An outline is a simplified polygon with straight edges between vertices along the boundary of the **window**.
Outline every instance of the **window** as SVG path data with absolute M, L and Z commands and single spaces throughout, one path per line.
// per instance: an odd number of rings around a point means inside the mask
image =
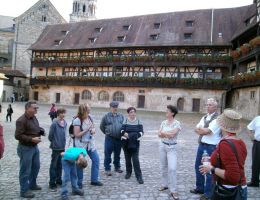
M 107 91 L 103 91 L 99 92 L 98 96 L 98 100 L 101 101 L 109 101 L 109 95 Z
M 151 34 L 150 37 L 151 40 L 157 40 L 159 36 L 159 34 Z
M 159 29 L 161 25 L 161 23 L 154 23 L 154 29 Z
M 220 38 L 222 38 L 222 33 L 220 31 L 218 34 L 219 39 Z
M 52 69 L 50 76 L 51 75 L 52 76 L 56 76 L 56 69 Z
M 92 96 L 91 92 L 88 90 L 84 90 L 82 93 L 82 99 L 89 100 L 91 100 Z
M 169 96 L 167 96 L 167 100 L 170 101 L 171 99 L 171 97 Z
M 185 40 L 189 40 L 192 39 L 192 33 L 184 33 L 184 38 Z
M 145 93 L 145 90 L 139 90 L 139 93 Z
M 62 35 L 65 35 L 66 36 L 69 32 L 70 31 L 63 30 L 61 31 Z
M 117 38 L 119 42 L 123 42 L 124 41 L 126 36 L 118 36 Z
M 131 26 L 132 25 L 124 25 L 123 28 L 123 30 L 127 31 L 130 30 Z
M 46 16 L 42 16 L 42 21 L 45 22 L 46 22 Z
M 185 22 L 186 26 L 187 27 L 193 27 L 194 21 L 190 20 L 188 20 Z
M 255 91 L 250 91 L 250 99 L 253 99 L 251 100 L 255 99 Z
M 86 5 L 83 5 L 83 13 L 87 12 L 86 11 Z
M 97 38 L 89 38 L 90 43 L 95 43 L 95 42 Z
M 113 101 L 117 101 L 124 102 L 124 94 L 122 92 L 118 91 L 114 93 L 113 97 Z
M 114 76 L 119 77 L 123 75 L 123 67 L 119 66 L 115 67 L 114 68 Z
M 55 46 L 59 46 L 62 42 L 62 40 L 54 40 L 54 44 Z
M 97 27 L 96 29 L 95 27 L 95 32 L 102 32 L 103 28 L 104 27 Z

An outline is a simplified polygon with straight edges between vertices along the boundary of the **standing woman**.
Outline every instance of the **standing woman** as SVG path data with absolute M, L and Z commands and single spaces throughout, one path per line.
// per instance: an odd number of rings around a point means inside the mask
M 217 147 L 211 156 L 211 164 L 207 165 L 200 165 L 200 172 L 203 174 L 212 172 L 211 173 L 215 175 L 215 182 L 218 178 L 218 184 L 223 185 L 227 188 L 231 189 L 236 187 L 238 185 L 242 185 L 242 199 L 245 200 L 247 199 L 247 187 L 246 182 L 245 171 L 244 167 L 247 154 L 247 151 L 245 143 L 237 137 L 237 133 L 240 132 L 240 119 L 242 118 L 241 114 L 240 114 L 235 111 L 230 109 L 226 109 L 217 119 L 217 123 L 220 127 L 222 131 L 223 136 Z M 214 191 L 212 199 L 219 199 L 216 197 L 214 197 Z M 218 157 L 221 161 L 218 165 Z M 237 153 L 238 157 L 237 158 L 234 149 Z
M 181 129 L 179 121 L 175 120 L 175 117 L 178 112 L 177 108 L 175 106 L 169 105 L 167 106 L 166 115 L 166 120 L 162 122 L 160 128 L 158 136 L 162 139 L 159 146 L 162 175 L 162 186 L 159 190 L 159 191 L 163 191 L 168 189 L 169 187 L 173 199 L 177 200 L 179 199 L 177 193 L 177 176 L 176 172 L 177 164 L 177 137 Z
M 135 175 L 139 184 L 143 184 L 144 182 L 142 177 L 142 173 L 140 168 L 139 155 L 140 139 L 143 135 L 143 126 L 140 121 L 136 117 L 136 110 L 134 107 L 130 107 L 127 109 L 128 117 L 124 120 L 121 131 L 122 137 L 122 144 L 125 156 L 126 168 L 126 172 L 125 179 L 129 179 L 131 177 L 132 171 L 132 162 L 134 163 L 133 164 Z
M 90 158 L 92 162 L 91 171 L 91 185 L 97 186 L 101 186 L 103 185 L 99 180 L 99 169 L 100 161 L 98 153 L 95 147 L 94 141 L 95 129 L 93 119 L 90 117 L 89 112 L 90 114 L 90 109 L 89 105 L 85 104 L 79 106 L 78 111 L 77 117 L 73 121 L 74 131 L 74 135 L 75 137 L 73 142 L 75 147 L 84 148 L 86 149 L 87 153 Z M 78 167 L 77 166 L 78 185 L 81 190 L 83 186 L 83 169 Z
M 8 119 L 9 117 L 11 123 L 13 111 L 11 104 L 9 104 L 7 111 L 6 120 L 8 123 Z
M 57 118 L 57 113 L 56 106 L 53 102 L 49 112 L 50 117 L 53 122 L 54 117 L 55 118 Z

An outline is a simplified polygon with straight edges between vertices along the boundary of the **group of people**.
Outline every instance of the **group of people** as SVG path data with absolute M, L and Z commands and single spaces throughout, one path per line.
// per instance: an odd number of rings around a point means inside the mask
M 258 159 L 259 155 L 260 133 L 260 117 L 257 117 L 247 126 L 254 141 L 253 152 L 252 180 L 247 185 L 244 170 L 244 165 L 247 154 L 246 146 L 242 140 L 236 137 L 240 130 L 240 120 L 242 116 L 234 110 L 227 109 L 219 116 L 217 112 L 217 102 L 213 99 L 208 99 L 207 104 L 207 113 L 196 126 L 195 131 L 199 136 L 199 144 L 195 163 L 196 181 L 196 187 L 189 192 L 196 194 L 200 194 L 200 200 L 206 200 L 214 197 L 212 192 L 213 184 L 217 182 L 231 189 L 241 184 L 241 195 L 243 199 L 247 199 L 247 186 L 259 187 L 259 173 L 260 168 Z M 62 108 L 57 109 L 57 119 L 54 119 L 50 128 L 48 137 L 52 151 L 50 168 L 49 171 L 50 176 L 49 187 L 51 191 L 56 191 L 58 186 L 61 185 L 61 195 L 64 200 L 68 199 L 67 183 L 71 181 L 73 194 L 78 195 L 84 195 L 83 188 L 84 176 L 83 170 L 87 165 L 86 156 L 89 156 L 91 162 L 91 185 L 96 186 L 102 186 L 103 184 L 99 179 L 99 173 L 100 163 L 99 154 L 95 146 L 95 138 L 96 130 L 94 122 L 90 114 L 90 106 L 86 104 L 78 106 L 78 111 L 72 122 L 73 130 L 73 147 L 66 149 L 66 141 L 67 123 L 65 119 L 66 110 Z M 110 111 L 102 119 L 100 125 L 100 130 L 105 134 L 104 151 L 104 163 L 105 173 L 108 177 L 112 175 L 111 166 L 111 155 L 114 154 L 113 162 L 115 173 L 122 173 L 120 162 L 120 153 L 122 147 L 124 152 L 126 168 L 125 179 L 130 179 L 133 167 L 138 184 L 143 184 L 144 182 L 139 160 L 140 139 L 144 134 L 142 122 L 136 116 L 136 108 L 130 106 L 127 110 L 127 118 L 117 111 L 119 103 L 114 101 L 110 103 Z M 20 197 L 31 198 L 35 196 L 32 191 L 41 189 L 36 180 L 40 167 L 39 150 L 37 144 L 41 142 L 41 136 L 45 135 L 44 131 L 39 125 L 36 115 L 38 107 L 36 102 L 29 101 L 25 105 L 25 112 L 16 122 L 15 138 L 19 141 L 17 152 L 20 159 L 20 170 L 19 174 L 20 190 Z M 181 124 L 175 118 L 178 113 L 176 106 L 168 105 L 166 111 L 166 119 L 162 122 L 157 135 L 160 139 L 159 151 L 162 176 L 162 184 L 158 191 L 169 190 L 173 199 L 179 199 L 177 191 L 177 158 L 178 136 L 181 132 Z M 202 164 L 202 155 L 206 151 L 211 159 L 210 163 L 206 165 Z M 234 147 L 238 157 L 233 151 Z M 219 165 L 219 158 L 221 161 Z

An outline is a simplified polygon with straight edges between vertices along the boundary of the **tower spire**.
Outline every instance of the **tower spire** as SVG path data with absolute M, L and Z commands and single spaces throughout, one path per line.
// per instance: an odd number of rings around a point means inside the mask
M 96 8 L 97 0 L 73 0 L 73 5 L 72 14 L 70 14 L 70 22 L 75 22 L 86 21 L 96 19 Z

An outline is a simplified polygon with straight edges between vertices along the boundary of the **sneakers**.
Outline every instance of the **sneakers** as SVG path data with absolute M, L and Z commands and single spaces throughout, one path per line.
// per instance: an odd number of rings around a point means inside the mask
M 104 186 L 102 185 L 104 184 L 99 181 L 95 182 L 91 182 L 91 185 L 96 186 Z
M 191 191 L 190 189 L 190 193 L 197 194 L 204 194 L 204 192 L 202 192 L 196 189 L 192 189 Z
M 83 191 L 79 189 L 80 190 L 76 190 L 72 192 L 72 195 L 75 195 L 84 196 L 84 191 Z
M 247 185 L 249 187 L 259 187 L 259 184 L 257 184 L 252 182 L 248 182 Z
M 66 195 L 62 195 L 61 200 L 69 200 L 69 197 Z
M 143 184 L 144 182 L 142 178 L 143 177 L 139 177 L 138 176 L 137 181 L 139 184 Z
M 35 186 L 30 188 L 30 190 L 42 190 L 42 189 L 39 185 L 35 185 Z
M 118 169 L 115 169 L 115 172 L 119 173 L 123 173 L 123 169 L 122 171 L 119 167 Z
M 108 176 L 112 176 L 112 175 L 111 171 L 105 171 L 105 175 Z
M 51 192 L 56 192 L 57 190 L 57 186 L 50 186 L 49 189 Z
M 129 179 L 131 176 L 131 174 L 130 173 L 126 173 L 125 178 L 125 179 Z
M 20 197 L 27 198 L 34 198 L 35 196 L 32 192 L 28 191 L 24 193 L 22 193 L 21 192 Z
M 206 196 L 203 194 L 202 194 L 200 198 L 200 200 L 210 200 L 210 198 Z

